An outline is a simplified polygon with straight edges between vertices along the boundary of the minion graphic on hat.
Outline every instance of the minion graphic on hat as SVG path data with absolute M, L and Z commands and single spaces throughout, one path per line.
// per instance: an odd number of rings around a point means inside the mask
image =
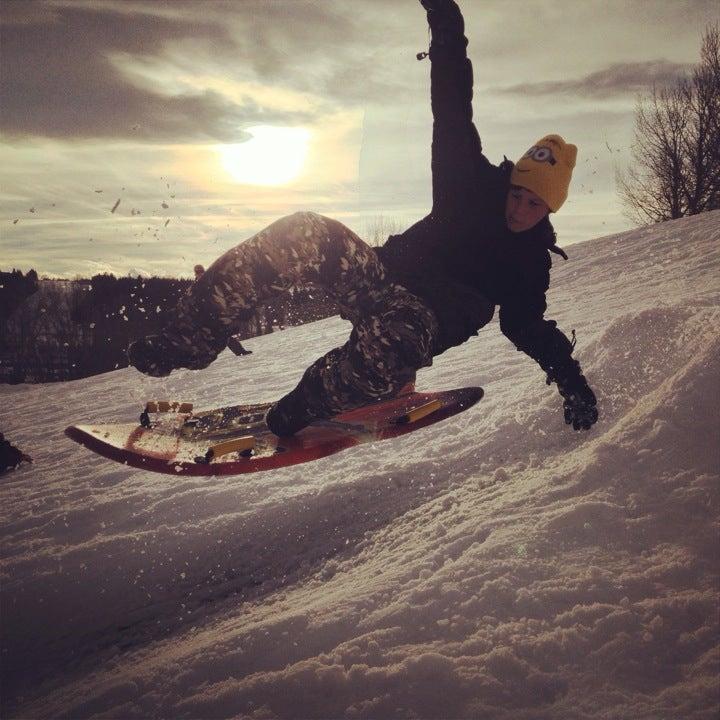
M 533 192 L 545 201 L 552 212 L 557 212 L 566 200 L 573 169 L 576 163 L 577 149 L 575 145 L 568 143 L 559 135 L 551 134 L 540 139 L 529 149 L 515 165 L 511 174 L 511 184 L 525 188 Z

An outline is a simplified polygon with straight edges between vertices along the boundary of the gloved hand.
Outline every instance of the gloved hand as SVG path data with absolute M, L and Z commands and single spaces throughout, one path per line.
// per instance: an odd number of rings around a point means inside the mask
M 588 384 L 584 376 L 581 374 L 576 377 L 562 382 L 558 381 L 558 389 L 564 400 L 563 406 L 565 422 L 572 425 L 574 430 L 589 430 L 591 426 L 597 422 L 598 418 L 597 401 L 594 393 Z
M 464 20 L 457 3 L 453 0 L 419 0 L 426 11 L 432 34 L 433 42 L 443 45 L 455 38 L 464 36 Z
M 421 5 L 425 8 L 426 11 L 431 12 L 446 10 L 453 7 L 457 7 L 455 0 L 419 0 Z
M 159 336 L 149 336 L 132 343 L 128 348 L 127 352 L 129 363 L 141 372 L 154 377 L 163 377 L 169 375 L 174 367 L 170 360 L 170 354 L 164 346 Z

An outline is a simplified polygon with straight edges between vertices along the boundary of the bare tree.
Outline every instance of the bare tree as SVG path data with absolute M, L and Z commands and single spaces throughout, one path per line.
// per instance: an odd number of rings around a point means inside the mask
M 383 245 L 386 241 L 389 235 L 401 232 L 402 227 L 398 219 L 394 218 L 390 218 L 383 215 L 378 215 L 371 218 L 366 222 L 365 241 L 371 246 L 377 247 Z
M 700 63 L 694 68 L 691 76 L 670 87 L 653 89 L 649 97 L 639 99 L 635 124 L 635 137 L 631 152 L 632 163 L 627 170 L 616 172 L 618 191 L 629 219 L 642 223 L 653 223 L 720 208 L 720 32 L 717 25 L 707 28 L 703 37 Z

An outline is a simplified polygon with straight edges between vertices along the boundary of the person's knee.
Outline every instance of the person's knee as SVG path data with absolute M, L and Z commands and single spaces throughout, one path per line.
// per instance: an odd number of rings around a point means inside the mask
M 286 240 L 294 240 L 296 247 L 307 248 L 311 247 L 321 250 L 323 254 L 327 256 L 326 260 L 350 255 L 356 244 L 360 241 L 351 230 L 338 221 L 311 211 L 300 211 L 290 215 L 286 216 L 278 221 L 278 228 Z
M 312 211 L 299 211 L 280 217 L 255 236 L 265 242 L 270 238 L 271 242 L 281 238 L 286 239 L 295 237 L 299 239 L 317 236 L 324 227 L 326 218 Z
M 424 306 L 403 306 L 401 302 L 399 306 L 361 320 L 355 330 L 357 352 L 363 357 L 365 366 L 371 372 L 381 376 L 405 378 L 408 373 L 431 364 L 438 326 L 434 313 Z

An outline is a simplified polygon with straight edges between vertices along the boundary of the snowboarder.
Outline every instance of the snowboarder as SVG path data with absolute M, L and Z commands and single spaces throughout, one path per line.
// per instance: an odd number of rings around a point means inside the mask
M 548 213 L 558 211 L 566 199 L 578 148 L 554 133 L 541 139 L 515 164 L 507 160 L 494 167 L 485 156 L 472 117 L 472 67 L 466 53 L 463 18 L 454 0 L 419 0 L 426 10 L 430 29 L 433 206 L 430 214 L 400 235 L 390 237 L 383 247 L 371 248 L 340 222 L 310 212 L 298 213 L 279 220 L 216 260 L 182 298 L 170 324 L 159 335 L 140 340 L 129 347 L 129 362 L 144 373 L 162 377 L 175 368 L 204 368 L 213 361 L 242 321 L 251 316 L 257 306 L 269 302 L 283 288 L 303 283 L 320 285 L 336 300 L 342 315 L 354 325 L 348 342 L 317 360 L 305 372 L 298 386 L 269 409 L 267 424 L 276 435 L 292 435 L 313 421 L 396 394 L 423 367 L 449 348 L 463 343 L 490 321 L 498 305 L 501 330 L 518 348 L 537 362 L 562 395 L 565 421 L 576 429 L 589 429 L 598 419 L 596 399 L 572 353 L 574 346 L 552 321 L 544 318 L 552 252 L 568 257 L 558 247 Z

